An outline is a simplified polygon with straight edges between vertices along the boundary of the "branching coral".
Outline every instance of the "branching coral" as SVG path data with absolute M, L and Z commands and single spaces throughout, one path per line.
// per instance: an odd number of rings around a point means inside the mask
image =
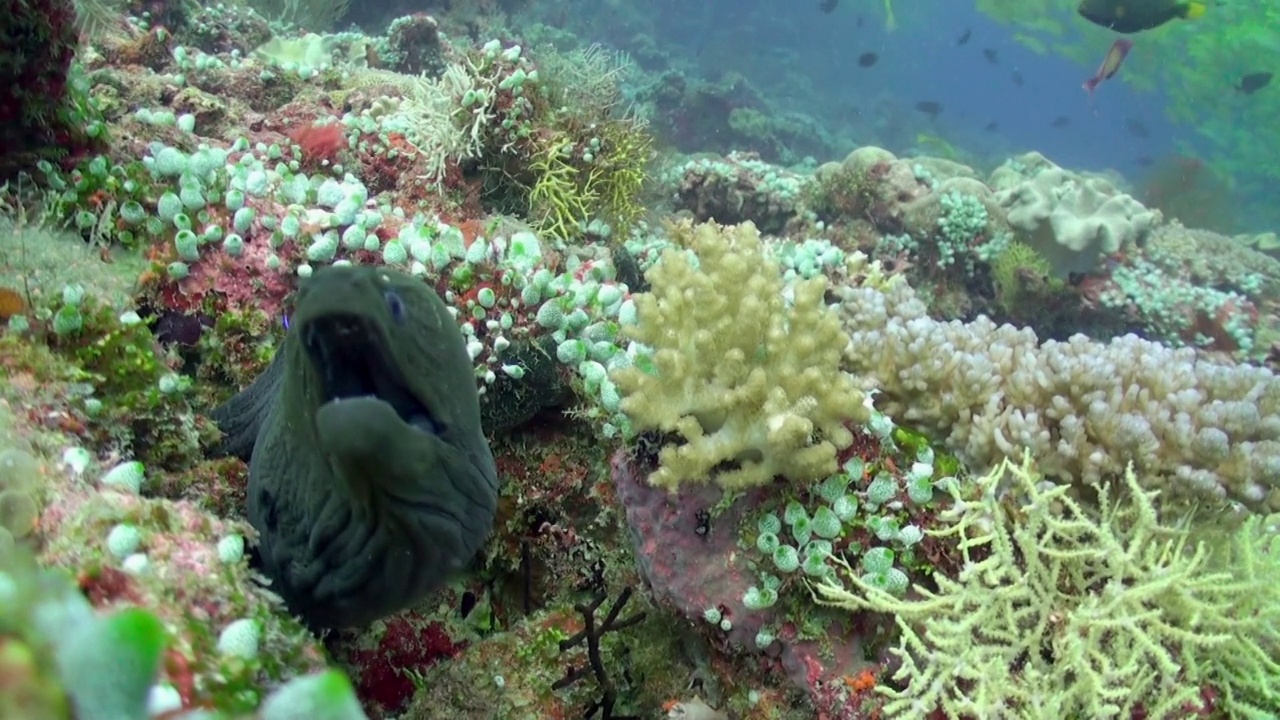
M 546 143 L 531 160 L 529 168 L 536 180 L 529 191 L 528 201 L 530 218 L 542 233 L 561 238 L 571 237 L 580 225 L 589 221 L 592 208 L 597 202 L 597 196 L 590 183 L 585 183 L 580 179 L 581 171 L 566 159 L 572 150 L 573 140 L 567 136 L 557 135 L 554 139 Z
M 647 275 L 653 291 L 636 297 L 638 323 L 625 328 L 628 335 L 652 350 L 641 352 L 633 367 L 616 370 L 613 378 L 624 396 L 621 407 L 637 429 L 678 433 L 684 443 L 662 448 L 659 468 L 648 478 L 653 484 L 674 490 L 680 482 L 712 479 L 727 489 L 765 484 L 778 475 L 799 483 L 821 478 L 836 471 L 836 452 L 853 442 L 845 422 L 867 420 L 868 413 L 851 378 L 840 369 L 841 353 L 849 341 L 825 301 L 826 278 L 799 281 L 787 288 L 779 264 L 767 249 L 753 224 L 723 227 L 710 223 L 694 226 L 687 221 L 673 228 L 673 242 L 683 247 L 667 249 Z
M 538 142 L 528 170 L 534 179 L 529 194 L 529 215 L 542 232 L 557 237 L 569 237 L 596 217 L 615 224 L 624 232 L 644 210 L 639 197 L 646 180 L 646 170 L 652 155 L 652 141 L 643 124 L 634 119 L 609 119 L 601 121 L 595 128 L 593 136 L 585 141 L 570 134 L 552 130 L 546 132 L 548 139 Z
M 889 717 L 920 718 L 940 709 L 949 718 L 1182 718 L 1213 706 L 1212 695 L 1231 718 L 1265 718 L 1280 699 L 1280 590 L 1273 579 L 1280 568 L 1280 537 L 1266 519 L 1256 516 L 1234 530 L 1195 535 L 1189 522 L 1171 523 L 1156 512 L 1155 493 L 1143 489 L 1130 468 L 1120 483 L 1100 488 L 1097 510 L 1074 501 L 1065 487 L 1042 484 L 1026 456 L 1020 466 L 1006 461 L 977 482 L 980 498 L 966 502 L 954 484 L 950 488 L 955 504 L 941 515 L 948 525 L 932 534 L 954 539 L 965 563 L 955 578 L 936 573 L 938 592 L 921 590 L 919 599 L 901 599 L 866 583 L 841 559 L 846 571 L 811 586 L 818 603 L 894 614 L 901 630 L 901 644 L 894 652 L 903 662 L 892 678 L 903 686 L 881 688 Z
M 386 85 L 399 89 L 405 98 L 392 108 L 367 111 L 365 133 L 396 131 L 421 158 L 425 177 L 439 190 L 460 180 L 478 179 L 489 205 L 507 212 L 523 213 L 542 235 L 566 238 L 577 235 L 595 219 L 611 224 L 621 236 L 644 209 L 639 200 L 652 154 L 652 138 L 643 119 L 618 110 L 622 97 L 616 82 L 624 70 L 606 63 L 607 56 L 599 50 L 568 59 L 550 52 L 546 72 L 517 46 L 504 47 L 497 39 L 450 62 L 437 80 L 407 79 L 390 72 L 364 70 L 356 82 L 362 85 Z
M 600 126 L 601 147 L 588 176 L 587 188 L 599 198 L 600 213 L 624 232 L 645 212 L 640 198 L 646 182 L 648 168 L 652 155 L 652 138 L 644 125 L 634 118 L 625 118 Z
M 1268 512 L 1280 511 L 1280 382 L 1270 370 L 1249 365 L 1215 362 L 1188 348 L 1174 350 L 1129 334 L 1102 344 L 1082 335 L 1042 343 L 1030 329 L 999 325 L 982 315 L 970 323 L 930 319 L 925 305 L 905 283 L 892 283 L 880 289 L 865 286 L 840 288 L 850 342 L 845 368 L 881 392 L 876 404 L 894 419 L 939 438 L 971 467 L 987 468 L 1028 448 L 1046 475 L 1059 482 L 1094 484 L 1134 463 L 1143 482 L 1163 491 L 1162 503 L 1191 500 L 1218 504 L 1226 500 Z

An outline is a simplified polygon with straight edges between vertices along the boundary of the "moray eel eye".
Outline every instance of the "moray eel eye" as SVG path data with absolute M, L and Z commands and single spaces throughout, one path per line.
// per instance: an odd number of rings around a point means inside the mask
M 428 434 L 439 435 L 440 427 L 424 404 L 417 399 L 402 380 L 402 375 L 384 347 L 379 333 L 361 315 L 327 315 L 309 321 L 303 333 L 303 345 L 320 381 L 321 405 L 359 397 L 375 397 L 391 406 L 404 422 Z M 403 306 L 395 295 L 403 318 Z
M 405 320 L 405 309 L 403 301 L 399 295 L 393 290 L 387 290 L 384 295 L 388 310 L 394 322 L 398 324 L 403 324 Z

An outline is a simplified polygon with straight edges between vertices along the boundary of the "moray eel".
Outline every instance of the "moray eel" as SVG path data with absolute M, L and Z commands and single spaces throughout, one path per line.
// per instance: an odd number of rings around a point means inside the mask
M 420 279 L 384 268 L 347 266 L 320 269 L 300 287 L 287 335 L 268 368 L 249 386 L 210 414 L 225 435 L 212 455 L 235 455 L 249 462 L 248 518 L 259 534 L 258 557 L 275 590 L 295 613 L 317 628 L 362 626 L 414 604 L 471 561 L 491 530 L 497 505 L 498 481 L 494 459 L 482 429 L 473 366 L 460 331 L 440 297 Z

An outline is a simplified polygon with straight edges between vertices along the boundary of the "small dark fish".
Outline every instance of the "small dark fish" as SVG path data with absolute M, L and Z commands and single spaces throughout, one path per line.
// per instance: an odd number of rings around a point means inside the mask
M 1149 156 L 1140 156 L 1134 162 L 1140 167 L 1150 167 L 1155 161 Z
M 966 29 L 960 36 L 956 42 L 957 46 L 963 46 L 970 40 L 972 33 L 971 29 Z
M 1095 74 L 1084 82 L 1083 89 L 1092 94 L 1101 83 L 1115 75 L 1133 45 L 1133 41 L 1126 38 L 1119 38 L 1112 44 Z
M 1135 137 L 1142 138 L 1146 138 L 1150 136 L 1150 132 L 1146 125 L 1139 120 L 1134 118 L 1129 118 L 1125 120 L 1125 127 L 1128 132 Z
M 879 58 L 877 54 L 873 52 L 866 52 L 859 56 L 858 61 L 858 65 L 863 68 L 869 68 L 877 64 Z
M 864 16 L 859 15 L 856 20 L 855 24 L 857 28 L 862 28 L 864 25 Z
M 830 14 L 838 7 L 839 0 L 822 0 L 819 5 L 821 11 L 826 14 Z
M 1236 89 L 1243 94 L 1250 95 L 1266 87 L 1271 81 L 1273 77 L 1273 73 L 1269 72 L 1257 72 L 1244 75 Z
M 994 49 L 990 48 L 986 48 L 981 52 L 989 64 L 998 64 L 999 62 L 998 52 Z
M 1017 70 L 1012 73 L 1011 79 L 1014 85 L 1020 87 L 1024 86 L 1024 79 L 1022 75 Z
M 1066 116 L 1059 116 L 1050 123 L 1051 127 L 1056 128 L 1065 128 L 1071 124 L 1070 118 Z
M 999 129 L 999 125 L 996 121 L 992 121 L 987 124 L 984 128 L 985 132 L 994 132 Z
M 940 103 L 933 101 L 922 101 L 915 104 L 915 109 L 920 112 L 930 116 L 932 118 L 936 118 L 944 109 Z

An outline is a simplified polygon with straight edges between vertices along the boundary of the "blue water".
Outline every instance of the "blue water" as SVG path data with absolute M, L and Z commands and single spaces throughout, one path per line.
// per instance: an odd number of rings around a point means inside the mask
M 1049 53 L 1039 54 L 1013 39 L 1013 29 L 995 22 L 965 2 L 934 2 L 920 12 L 898 0 L 898 29 L 887 31 L 879 1 L 842 0 L 833 14 L 820 13 L 817 0 L 648 0 L 642 3 L 616 2 L 601 15 L 584 4 L 570 24 L 585 37 L 627 50 L 634 46 L 638 37 L 652 38 L 670 66 L 713 80 L 731 72 L 743 75 L 778 108 L 812 115 L 847 146 L 833 151 L 836 156 L 862 145 L 877 144 L 897 153 L 931 150 L 916 144 L 922 134 L 941 138 L 964 153 L 962 159 L 985 171 L 1014 154 L 1036 149 L 1058 164 L 1077 170 L 1116 171 L 1139 187 L 1150 163 L 1179 152 L 1208 153 L 1192 128 L 1175 126 L 1165 116 L 1167 98 L 1158 90 L 1141 90 L 1126 81 L 1124 67 L 1091 96 L 1080 87 L 1094 72 L 1117 35 L 1073 15 L 1064 16 L 1076 35 L 1064 39 L 1093 59 L 1086 63 Z M 940 103 L 945 109 L 935 120 L 913 109 L 920 100 Z M 1147 61 L 1140 34 L 1126 63 Z M 870 51 L 880 56 L 873 68 L 859 68 L 858 57 Z M 1264 218 L 1255 217 L 1234 229 L 1262 231 Z M 1128 127 L 1134 120 L 1146 128 L 1146 137 L 1135 136 Z M 997 52 L 999 63 L 991 64 L 982 54 L 987 47 Z M 956 44 L 965 29 L 971 30 L 967 44 Z M 1069 120 L 1064 127 L 1051 126 L 1059 117 Z M 1017 72 L 1024 82 L 1020 87 L 1012 79 Z
M 829 16 L 810 8 L 787 4 L 790 22 L 778 23 L 777 44 L 766 52 L 794 52 L 798 66 L 810 72 L 813 86 L 835 103 L 857 104 L 886 94 L 894 98 L 893 116 L 907 120 L 894 151 L 906 151 L 919 132 L 936 134 L 969 151 L 999 153 L 1036 149 L 1063 165 L 1094 169 L 1111 168 L 1134 177 L 1144 171 L 1134 160 L 1173 152 L 1177 129 L 1164 118 L 1165 98 L 1158 92 L 1139 92 L 1124 82 L 1123 72 L 1100 87 L 1093 99 L 1080 86 L 1097 68 L 1052 55 L 1040 55 L 1013 40 L 1008 28 L 959 3 L 934 14 L 927 29 L 901 18 L 897 29 L 889 32 L 879 16 L 861 13 L 841 7 Z M 735 49 L 732 24 L 722 17 L 715 20 L 703 70 L 736 70 L 759 82 L 758 64 Z M 738 21 L 768 23 L 781 4 L 775 0 L 737 11 Z M 939 101 L 945 109 L 935 121 L 913 115 L 912 105 L 921 100 Z M 1100 29 L 1079 40 L 1097 47 L 1098 62 L 1104 56 L 1113 36 Z M 1150 134 L 1137 139 L 1124 128 L 1127 118 L 1139 119 Z M 865 52 L 877 52 L 880 61 L 872 68 L 859 68 L 857 60 Z M 988 48 L 995 50 L 1000 62 L 992 65 L 982 54 Z M 1071 120 L 1065 128 L 1050 127 L 1061 116 Z M 966 28 L 971 32 L 967 44 L 956 44 Z M 992 134 L 983 129 L 994 120 L 1000 129 Z M 1023 78 L 1023 86 L 1014 85 L 1014 72 Z M 819 115 L 828 110 L 818 106 L 808 110 Z M 731 46 L 727 52 L 715 52 L 721 44 Z

